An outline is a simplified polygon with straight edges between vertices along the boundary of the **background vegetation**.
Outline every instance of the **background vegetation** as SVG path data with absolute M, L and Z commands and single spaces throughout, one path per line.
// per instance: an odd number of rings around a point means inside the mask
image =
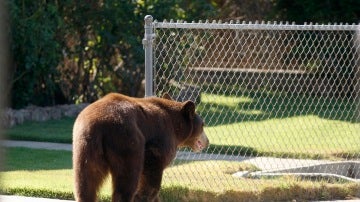
M 171 0 L 167 1 L 153 0 L 109 0 L 105 1 L 93 0 L 86 1 L 56 0 L 41 1 L 23 0 L 7 0 L 11 24 L 9 31 L 12 38 L 11 45 L 11 50 L 13 61 L 7 83 L 10 84 L 5 94 L 11 98 L 11 107 L 20 108 L 31 104 L 43 106 L 67 103 L 84 102 L 90 102 L 110 91 L 115 91 L 134 96 L 141 96 L 139 92 L 143 76 L 143 51 L 141 42 L 143 35 L 143 19 L 146 14 L 150 14 L 159 20 L 172 18 L 188 20 L 209 19 L 269 20 L 285 20 L 301 23 L 306 21 L 323 22 L 342 22 L 357 23 L 360 18 L 360 3 L 356 0 L 331 1 L 311 0 L 238 0 L 234 1 L 226 0 L 202 0 L 198 1 L 182 0 Z

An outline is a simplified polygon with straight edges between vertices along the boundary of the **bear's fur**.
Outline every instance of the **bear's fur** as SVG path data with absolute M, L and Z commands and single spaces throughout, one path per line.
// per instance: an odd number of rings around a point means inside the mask
M 75 197 L 78 202 L 92 202 L 97 200 L 97 193 L 103 181 L 109 173 L 111 174 L 113 190 L 112 201 L 159 201 L 158 193 L 160 189 L 163 171 L 175 157 L 177 148 L 186 146 L 191 147 L 193 151 L 199 151 L 208 146 L 209 142 L 203 130 L 203 121 L 195 112 L 195 105 L 192 101 L 180 102 L 173 101 L 167 94 L 160 98 L 153 97 L 147 98 L 134 98 L 119 94 L 111 93 L 86 107 L 78 116 L 73 126 L 73 164 L 75 180 Z

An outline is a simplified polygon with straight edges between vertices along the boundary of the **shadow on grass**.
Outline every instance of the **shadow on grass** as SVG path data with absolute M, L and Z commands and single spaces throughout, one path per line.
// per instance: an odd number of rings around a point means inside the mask
M 281 118 L 287 118 L 296 116 L 315 115 L 325 119 L 346 121 L 349 122 L 359 122 L 356 118 L 356 101 L 348 98 L 333 98 L 319 97 L 310 95 L 293 93 L 275 92 L 267 89 L 252 91 L 234 87 L 238 91 L 218 91 L 214 90 L 210 93 L 222 92 L 216 95 L 218 96 L 245 97 L 248 101 L 233 103 L 230 105 L 222 103 L 217 100 L 210 100 L 200 103 L 197 108 L 200 114 L 205 120 L 207 126 L 213 126 L 250 121 L 260 121 L 268 119 Z M 207 89 L 212 89 L 216 87 L 207 87 Z M 212 94 L 204 94 L 208 96 Z
M 0 188 L 0 194 L 9 195 L 14 195 L 32 197 L 50 198 L 57 199 L 70 200 L 74 200 L 74 197 L 72 192 L 63 192 L 51 190 L 51 188 L 47 189 L 33 189 L 25 187 L 23 188 Z
M 255 148 L 242 146 L 228 145 L 216 145 L 212 144 L 206 149 L 206 153 L 220 154 L 238 156 L 257 156 L 260 154 Z
M 360 154 L 359 152 L 346 153 L 342 152 L 326 154 L 310 153 L 296 151 L 292 152 L 267 152 L 259 151 L 255 148 L 238 145 L 221 145 L 211 144 L 203 153 L 215 154 L 219 154 L 235 156 L 251 157 L 268 156 L 280 158 L 306 159 L 317 159 L 315 160 L 324 159 L 334 158 L 347 159 L 357 159 Z
M 238 145 L 222 145 L 210 144 L 203 152 L 203 153 L 218 154 L 230 155 L 237 156 L 256 156 L 260 154 L 255 148 Z M 189 152 L 192 150 L 188 148 L 182 148 L 178 150 L 181 151 Z
M 288 186 L 274 186 L 268 187 L 260 191 L 251 191 L 231 190 L 220 193 L 216 193 L 208 191 L 190 189 L 186 187 L 179 186 L 163 187 L 160 192 L 160 197 L 162 201 L 183 202 L 183 201 L 192 202 L 214 202 L 225 201 L 229 202 L 254 201 L 303 201 L 326 200 L 343 199 L 351 197 L 359 197 L 359 184 L 324 184 L 320 186 L 302 186 L 295 183 Z M 33 190 L 26 188 L 11 188 L 9 189 L 0 189 L 0 194 L 27 196 L 74 200 L 73 193 L 63 192 L 58 192 L 50 190 L 41 190 L 37 189 Z M 106 202 L 111 201 L 110 196 L 101 196 L 99 201 Z
M 321 186 L 305 186 L 294 183 L 287 186 L 270 186 L 258 191 L 241 191 L 241 187 L 239 190 L 231 190 L 220 193 L 216 193 L 202 190 L 195 190 L 184 187 L 178 186 L 166 187 L 161 190 L 160 196 L 163 201 L 169 201 L 180 202 L 184 201 L 193 202 L 211 202 L 226 201 L 230 202 L 249 201 L 300 201 L 323 200 L 344 199 L 349 196 L 358 197 L 360 193 L 356 190 L 359 189 L 359 184 L 350 184 L 346 185 L 340 184 L 325 184 Z
M 268 187 L 260 191 L 249 191 L 231 190 L 220 193 L 216 193 L 208 191 L 190 189 L 186 187 L 178 186 L 165 187 L 161 189 L 160 194 L 161 201 L 184 202 L 196 202 L 205 201 L 210 202 L 229 201 L 227 202 L 238 201 L 305 201 L 324 200 L 345 199 L 351 197 L 355 198 L 360 196 L 359 190 L 360 184 L 324 184 L 320 186 L 303 186 L 296 184 L 291 184 L 288 186 L 276 186 Z M 0 190 L 1 195 L 2 194 L 38 197 L 74 200 L 73 193 L 63 192 L 58 192 L 50 190 L 40 190 L 38 189 L 32 190 L 25 188 L 16 188 L 10 189 Z M 110 196 L 101 196 L 100 201 L 106 202 L 111 201 Z
M 276 92 L 267 89 L 249 90 L 234 86 L 227 89 L 236 89 L 235 91 L 218 88 L 215 85 L 206 87 L 205 89 L 211 89 L 211 92 L 204 92 L 202 95 L 202 100 L 197 109 L 205 121 L 206 125 L 210 127 L 245 122 L 254 122 L 272 119 L 281 119 L 301 116 L 314 115 L 325 119 L 345 121 L 352 123 L 360 123 L 357 116 L 356 111 L 357 104 L 355 100 L 349 98 L 321 97 L 310 95 L 295 93 Z M 213 153 L 230 155 L 255 156 L 271 156 L 275 157 L 320 159 L 331 158 L 354 158 L 360 153 L 348 153 L 318 154 L 310 153 L 288 152 L 274 153 L 276 152 L 262 152 L 250 147 L 246 147 L 239 145 L 212 145 L 207 149 L 206 153 Z

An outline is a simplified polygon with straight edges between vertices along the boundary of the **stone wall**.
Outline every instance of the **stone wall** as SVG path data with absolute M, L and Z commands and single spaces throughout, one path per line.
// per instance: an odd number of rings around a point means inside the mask
M 12 109 L 5 109 L 2 114 L 1 120 L 1 124 L 6 128 L 12 127 L 16 125 L 21 124 L 27 121 L 35 121 L 39 122 L 43 121 L 60 119 L 66 117 L 75 117 L 89 104 L 85 103 L 84 104 L 62 105 L 47 107 L 29 106 L 23 109 L 16 110 Z

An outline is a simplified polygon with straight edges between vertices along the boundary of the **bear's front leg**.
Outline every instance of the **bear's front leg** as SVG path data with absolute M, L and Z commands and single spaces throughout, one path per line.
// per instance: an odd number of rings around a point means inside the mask
M 158 152 L 154 152 L 151 150 L 147 150 L 145 154 L 145 158 L 143 171 L 139 182 L 137 192 L 135 196 L 135 201 L 138 202 L 158 202 L 160 201 L 159 196 L 159 191 L 161 186 L 161 182 L 164 168 L 165 168 L 164 161 L 161 157 Z

